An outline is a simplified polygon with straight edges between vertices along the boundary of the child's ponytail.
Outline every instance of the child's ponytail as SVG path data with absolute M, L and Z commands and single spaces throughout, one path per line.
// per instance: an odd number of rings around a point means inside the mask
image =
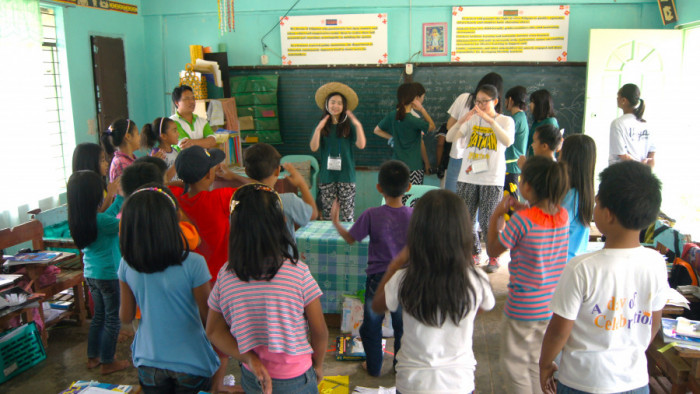
M 633 112 L 637 120 L 641 122 L 647 122 L 643 119 L 643 115 L 645 110 L 645 105 L 644 100 L 640 98 L 641 92 L 637 85 L 633 84 L 626 84 L 621 87 L 619 91 L 619 95 L 627 100 L 629 104 L 633 108 Z
M 540 156 L 534 156 L 527 159 L 522 172 L 522 180 L 528 184 L 533 190 L 537 198 L 537 202 L 546 200 L 555 205 L 560 205 L 569 188 L 569 183 L 566 163 L 562 162 L 556 162 L 548 158 Z
M 161 143 L 161 137 L 164 131 L 168 129 L 170 122 L 173 122 L 173 120 L 169 118 L 165 117 L 160 117 L 155 119 L 152 123 L 144 125 L 141 131 L 141 146 L 145 148 L 152 149 Z
M 416 91 L 416 87 L 411 83 L 403 83 L 397 90 L 397 99 L 398 103 L 396 109 L 397 107 L 396 120 L 400 121 L 404 119 L 406 115 L 406 111 L 405 107 L 411 103 L 417 96 Z
M 136 127 L 135 123 L 128 119 L 118 119 L 111 124 L 108 129 L 103 132 L 100 138 L 106 152 L 109 156 L 113 155 L 116 150 L 122 143 L 127 133 L 130 132 L 131 128 Z

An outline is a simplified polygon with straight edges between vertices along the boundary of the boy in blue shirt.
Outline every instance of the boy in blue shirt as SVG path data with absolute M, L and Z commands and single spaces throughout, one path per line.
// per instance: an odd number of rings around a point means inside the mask
M 382 344 L 382 323 L 384 316 L 374 313 L 371 308 L 375 292 L 390 262 L 406 246 L 407 232 L 413 208 L 404 206 L 401 198 L 410 188 L 410 173 L 407 165 L 397 160 L 386 161 L 380 168 L 377 189 L 385 198 L 385 205 L 370 208 L 363 212 L 348 232 L 339 221 L 339 207 L 336 200 L 331 211 L 334 226 L 345 241 L 350 244 L 362 240 L 369 235 L 368 261 L 363 322 L 360 328 L 360 333 L 366 356 L 366 369 L 371 376 L 380 376 L 383 359 Z M 394 332 L 394 356 L 399 352 L 403 330 L 402 311 L 400 307 L 397 311 L 391 313 L 392 324 Z M 394 357 L 394 367 L 396 363 L 396 357 Z

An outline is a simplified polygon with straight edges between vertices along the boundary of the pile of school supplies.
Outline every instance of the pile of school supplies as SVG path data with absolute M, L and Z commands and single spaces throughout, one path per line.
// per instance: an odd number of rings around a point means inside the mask
M 132 393 L 133 387 L 129 385 L 120 385 L 107 383 L 103 383 L 95 381 L 86 381 L 78 380 L 80 381 L 73 382 L 69 388 L 59 393 L 60 394 L 90 394 L 109 393 L 114 394 L 115 392 L 120 393 Z
M 318 385 L 319 394 L 349 394 L 349 376 L 325 376 L 323 380 Z
M 29 264 L 34 263 L 41 264 L 50 262 L 56 259 L 61 256 L 62 252 L 32 252 L 30 253 L 19 253 L 15 255 L 11 256 L 4 256 L 5 262 L 5 266 L 12 266 Z
M 665 292 L 666 300 L 667 298 L 666 305 L 671 305 L 676 306 L 683 307 L 690 310 L 689 302 L 683 295 L 676 290 L 669 287 Z
M 340 336 L 336 338 L 336 360 L 343 361 L 361 361 L 366 359 L 366 354 L 360 337 L 346 336 Z M 382 338 L 382 353 L 385 349 L 386 345 L 386 340 Z
M 700 333 L 695 329 L 700 323 L 699 321 L 694 321 L 679 317 L 676 319 L 662 318 L 662 330 L 664 343 L 683 348 L 700 351 Z M 679 326 L 681 331 L 679 331 Z

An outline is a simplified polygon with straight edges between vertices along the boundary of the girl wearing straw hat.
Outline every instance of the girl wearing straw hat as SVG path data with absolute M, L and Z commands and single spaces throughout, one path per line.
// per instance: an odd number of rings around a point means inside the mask
M 333 201 L 337 199 L 340 207 L 340 221 L 353 221 L 356 189 L 355 182 L 355 169 L 353 144 L 359 149 L 364 149 L 366 140 L 362 125 L 351 111 L 357 107 L 359 101 L 356 93 L 347 85 L 337 82 L 330 82 L 320 87 L 315 94 L 315 100 L 320 109 L 324 110 L 324 115 L 314 130 L 309 146 L 314 153 L 320 150 L 320 167 L 318 184 L 322 205 L 322 215 L 324 220 L 331 220 L 330 212 Z

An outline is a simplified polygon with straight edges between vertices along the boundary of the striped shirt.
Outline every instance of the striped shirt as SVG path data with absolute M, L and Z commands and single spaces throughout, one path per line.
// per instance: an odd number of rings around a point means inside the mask
M 221 313 L 229 326 L 231 334 L 238 342 L 239 352 L 244 353 L 260 346 L 266 346 L 269 352 L 293 355 L 313 354 L 313 351 L 307 339 L 307 322 L 304 315 L 304 308 L 314 300 L 322 295 L 320 288 L 309 272 L 307 265 L 300 261 L 295 265 L 286 260 L 271 281 L 261 281 L 251 280 L 247 282 L 242 281 L 228 269 L 228 263 L 221 268 L 209 298 L 208 305 L 213 311 Z
M 508 317 L 520 320 L 545 320 L 551 318 L 552 313 L 548 306 L 567 261 L 568 243 L 568 213 L 564 208 L 554 215 L 547 214 L 535 206 L 525 210 L 516 212 L 506 224 L 505 229 L 499 234 L 499 240 L 506 248 L 510 249 L 511 261 L 509 265 L 510 279 L 508 286 L 509 292 L 504 311 Z
M 117 178 L 121 176 L 125 168 L 132 164 L 136 158 L 133 154 L 130 156 L 126 155 L 117 149 L 114 154 L 110 167 L 109 174 L 109 182 L 113 182 Z

